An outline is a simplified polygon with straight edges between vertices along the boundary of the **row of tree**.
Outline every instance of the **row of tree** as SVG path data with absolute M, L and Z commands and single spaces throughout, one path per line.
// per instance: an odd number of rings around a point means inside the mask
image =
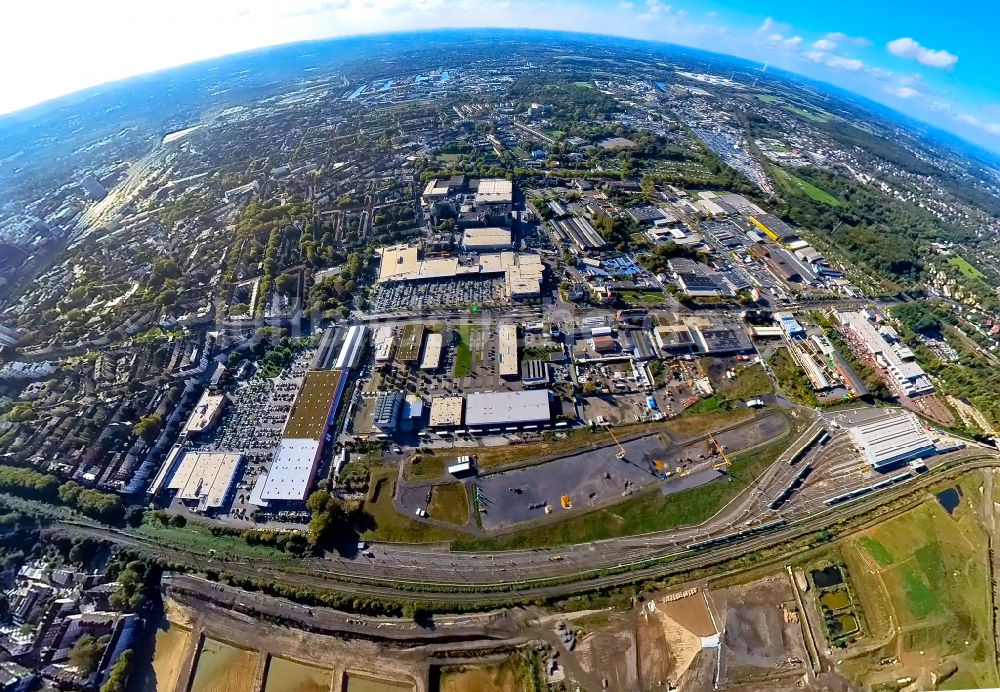
M 4 465 L 0 465 L 0 490 L 19 496 L 67 506 L 75 509 L 86 515 L 104 522 L 117 522 L 123 518 L 123 508 L 121 500 L 117 495 L 102 492 L 86 488 L 73 481 L 61 483 L 57 477 L 30 469 Z

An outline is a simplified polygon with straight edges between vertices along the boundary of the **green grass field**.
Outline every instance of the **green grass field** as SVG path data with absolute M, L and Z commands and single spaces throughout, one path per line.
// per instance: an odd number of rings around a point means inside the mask
M 986 279 L 986 275 L 979 270 L 962 257 L 955 255 L 948 258 L 948 264 L 957 267 L 966 278 L 973 279 Z
M 930 670 L 943 669 L 946 660 L 955 662 L 959 669 L 943 688 L 997 686 L 998 678 L 994 660 L 991 587 L 986 535 L 976 511 L 981 502 L 979 475 L 968 475 L 961 485 L 963 496 L 953 515 L 949 515 L 935 499 L 929 499 L 917 508 L 869 530 L 844 544 L 841 550 L 873 638 L 896 637 L 903 660 L 911 662 L 905 674 L 917 678 L 923 666 Z M 864 661 L 854 661 L 855 674 L 865 676 L 878 669 Z M 896 644 L 886 648 L 896 654 Z
M 457 378 L 472 375 L 473 357 L 471 346 L 472 325 L 461 325 L 458 329 L 461 340 L 457 347 L 454 368 L 454 374 Z
M 761 364 L 751 364 L 736 367 L 736 377 L 729 379 L 724 377 L 718 378 L 712 378 L 712 384 L 718 393 L 728 398 L 743 400 L 757 395 L 769 393 L 773 390 L 772 382 Z
M 622 291 L 621 298 L 627 303 L 635 305 L 654 305 L 662 303 L 667 298 L 664 294 L 659 292 Z
M 775 103 L 779 103 L 784 100 L 779 97 L 768 94 L 757 94 L 756 97 L 758 99 L 762 102 L 770 104 Z
M 831 120 L 831 116 L 823 112 L 814 112 L 806 110 L 802 108 L 786 104 L 783 108 L 809 121 L 821 123 L 829 122 Z
M 841 206 L 841 201 L 826 191 L 806 181 L 795 176 L 788 176 L 794 184 L 804 193 L 813 200 L 832 206 Z
M 779 177 L 784 179 L 785 186 L 803 194 L 815 201 L 832 206 L 837 207 L 842 205 L 841 201 L 826 191 L 794 175 L 783 169 L 775 167 L 774 169 Z
M 458 526 L 464 526 L 469 520 L 469 504 L 465 486 L 461 483 L 456 482 L 435 486 L 432 491 L 431 501 L 428 507 L 428 512 L 431 518 Z
M 681 415 L 690 416 L 702 416 L 717 411 L 723 403 L 723 399 L 714 395 L 700 400 L 683 411 Z
M 392 498 L 396 481 L 396 469 L 386 469 L 372 474 L 370 489 L 365 501 L 364 508 L 373 525 L 361 535 L 365 540 L 411 543 L 446 541 L 452 540 L 462 535 L 457 532 L 426 524 L 397 513 L 393 505 Z

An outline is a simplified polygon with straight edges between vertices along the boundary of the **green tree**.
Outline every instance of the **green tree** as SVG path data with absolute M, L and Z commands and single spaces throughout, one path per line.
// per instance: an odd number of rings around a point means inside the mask
M 276 278 L 274 286 L 276 291 L 284 295 L 291 295 L 295 292 L 297 285 L 297 280 L 292 274 L 281 274 Z
M 131 668 L 131 663 L 133 655 L 132 649 L 125 649 L 114 664 L 107 680 L 101 688 L 99 692 L 124 692 L 125 690 Z
M 88 633 L 84 633 L 76 642 L 70 651 L 68 659 L 71 665 L 75 666 L 87 675 L 95 670 L 106 647 L 107 640 L 98 639 Z
M 152 413 L 144 416 L 137 422 L 133 428 L 134 434 L 148 441 L 156 437 L 163 422 L 163 416 L 158 413 Z
M 350 519 L 340 500 L 322 489 L 311 494 L 307 501 L 307 507 L 312 513 L 308 535 L 309 542 L 312 546 L 317 547 L 328 545 L 331 541 L 344 534 L 350 527 Z

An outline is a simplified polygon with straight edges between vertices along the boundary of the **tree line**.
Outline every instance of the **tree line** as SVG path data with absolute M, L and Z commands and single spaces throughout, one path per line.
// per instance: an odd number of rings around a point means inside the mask
M 117 522 L 123 518 L 123 506 L 121 500 L 117 495 L 105 493 L 84 487 L 74 481 L 61 482 L 57 477 L 30 469 L 4 465 L 0 465 L 0 490 L 5 491 L 17 496 L 69 507 L 95 519 L 106 522 Z

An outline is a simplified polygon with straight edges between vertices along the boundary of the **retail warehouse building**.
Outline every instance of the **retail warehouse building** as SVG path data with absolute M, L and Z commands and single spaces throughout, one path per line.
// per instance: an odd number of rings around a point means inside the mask
M 473 263 L 461 263 L 457 257 L 441 257 L 421 259 L 418 248 L 414 245 L 399 245 L 382 248 L 378 284 L 414 281 L 456 279 L 486 276 L 503 276 L 507 296 L 511 301 L 539 297 L 544 273 L 544 266 L 539 255 L 509 251 L 479 254 Z
M 282 439 L 266 477 L 261 476 L 261 487 L 251 494 L 264 505 L 271 502 L 300 502 L 305 500 L 312 485 L 327 439 L 327 429 L 335 419 L 347 379 L 341 370 L 327 371 L 311 371 L 307 373 L 282 435 Z M 345 349 L 354 346 L 345 343 Z
M 437 397 L 431 402 L 430 427 L 437 430 L 446 430 L 464 426 L 474 433 L 495 432 L 518 429 L 534 429 L 550 423 L 552 419 L 550 391 L 546 388 L 532 390 L 472 393 L 465 396 Z

